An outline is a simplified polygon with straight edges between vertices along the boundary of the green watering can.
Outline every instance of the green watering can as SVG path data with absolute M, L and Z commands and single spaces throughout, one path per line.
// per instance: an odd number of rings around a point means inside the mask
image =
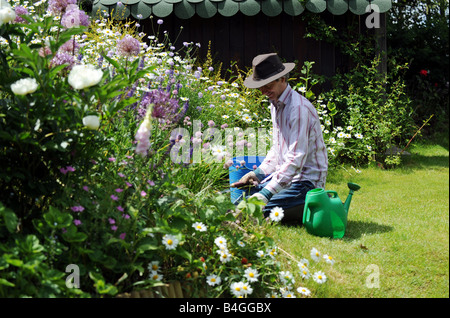
M 361 188 L 360 186 L 354 183 L 347 183 L 350 190 L 350 192 L 344 204 L 342 203 L 336 191 L 328 190 L 324 190 L 319 188 L 308 191 L 306 195 L 303 217 L 303 223 L 308 233 L 322 237 L 341 238 L 344 236 L 347 224 L 347 217 L 349 208 L 353 193 Z

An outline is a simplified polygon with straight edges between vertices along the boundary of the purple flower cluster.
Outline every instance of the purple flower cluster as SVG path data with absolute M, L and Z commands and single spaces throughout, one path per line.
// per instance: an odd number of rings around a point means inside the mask
M 76 5 L 77 1 L 78 0 L 49 0 L 48 5 L 48 11 L 53 14 L 55 15 L 59 15 L 64 13 L 65 12 L 68 5 Z
M 80 10 L 78 6 L 74 4 L 69 4 L 66 8 L 65 12 L 62 17 L 61 19 L 61 23 L 64 27 L 69 28 L 83 26 L 89 26 L 90 22 L 89 17 L 83 10 Z
M 159 119 L 160 122 L 165 123 L 169 123 L 174 122 L 177 117 L 180 108 L 177 100 L 173 98 L 170 98 L 170 92 L 167 92 L 160 89 L 156 89 L 146 93 L 141 102 L 140 107 L 138 110 L 138 119 L 144 117 L 147 109 L 148 105 L 153 104 L 153 107 L 151 116 L 154 118 Z
M 125 37 L 117 42 L 117 53 L 122 56 L 135 56 L 139 54 L 140 52 L 140 41 L 136 39 L 130 35 L 127 34 Z
M 14 8 L 16 16 L 15 21 L 15 22 L 20 23 L 27 23 L 29 22 L 20 16 L 21 15 L 28 15 L 29 13 L 27 9 L 22 6 L 19 5 Z

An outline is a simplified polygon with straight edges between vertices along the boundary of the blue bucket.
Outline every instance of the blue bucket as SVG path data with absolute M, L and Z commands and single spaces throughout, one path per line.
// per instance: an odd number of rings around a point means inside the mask
M 238 181 L 246 174 L 251 171 L 253 171 L 262 163 L 265 158 L 264 156 L 240 156 L 232 159 L 233 161 L 233 165 L 229 167 L 229 180 L 230 184 Z M 230 187 L 231 202 L 236 205 L 242 196 L 244 191 L 239 189 Z M 245 162 L 245 164 L 241 165 L 241 162 Z

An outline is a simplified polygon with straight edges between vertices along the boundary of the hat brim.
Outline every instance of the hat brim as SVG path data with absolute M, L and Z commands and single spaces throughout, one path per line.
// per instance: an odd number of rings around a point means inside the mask
M 254 80 L 253 77 L 253 73 L 248 77 L 244 80 L 243 84 L 248 88 L 259 88 L 279 78 L 293 70 L 295 67 L 295 63 L 284 63 L 282 64 L 286 67 L 285 68 L 282 72 L 278 73 L 277 74 L 266 79 L 260 80 Z

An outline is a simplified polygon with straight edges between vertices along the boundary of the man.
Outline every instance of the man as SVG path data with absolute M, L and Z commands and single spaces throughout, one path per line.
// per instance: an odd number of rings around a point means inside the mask
M 261 92 L 269 98 L 273 128 L 273 144 L 264 160 L 257 169 L 244 175 L 238 182 L 232 183 L 232 187 L 256 186 L 248 192 L 266 204 L 264 208 L 265 216 L 269 215 L 271 209 L 277 206 L 284 209 L 284 217 L 282 221 L 299 223 L 301 224 L 306 193 L 312 189 L 325 187 L 328 166 L 327 151 L 324 141 L 319 119 L 315 107 L 304 97 L 292 89 L 287 81 L 290 71 L 295 67 L 295 63 L 282 63 L 276 53 L 257 55 L 253 60 L 253 73 L 244 81 L 244 85 L 249 88 L 259 88 Z

